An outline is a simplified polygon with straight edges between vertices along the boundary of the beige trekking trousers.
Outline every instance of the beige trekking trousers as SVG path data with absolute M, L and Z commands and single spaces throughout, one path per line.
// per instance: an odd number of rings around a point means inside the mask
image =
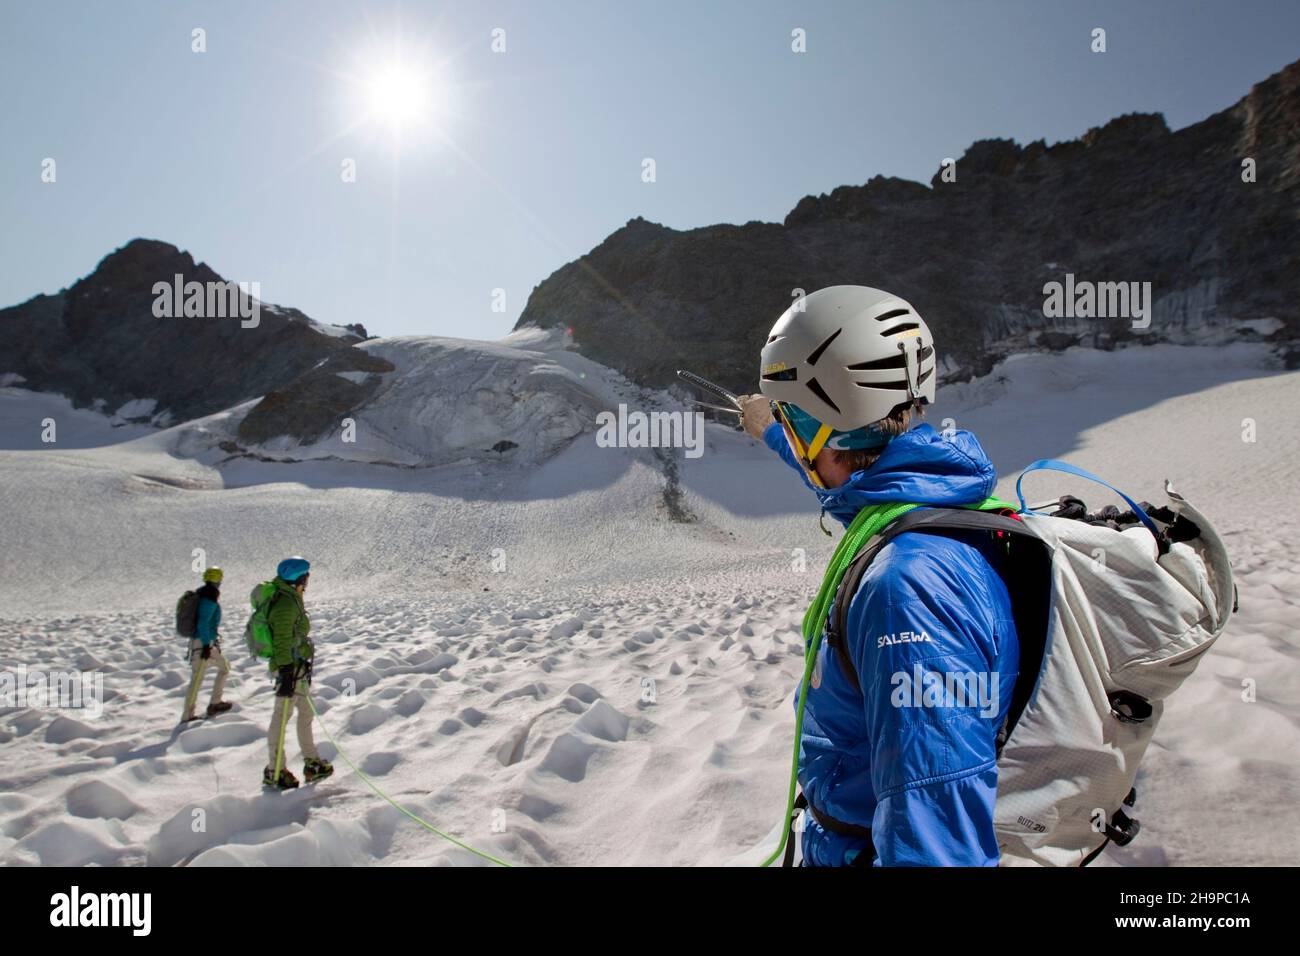
M 222 702 L 222 695 L 230 670 L 230 666 L 221 651 L 219 642 L 215 641 L 211 646 L 210 656 L 206 662 L 205 675 L 209 672 L 215 672 L 216 677 L 209 703 L 210 707 Z M 201 658 L 202 644 L 199 639 L 195 638 L 190 640 L 189 655 L 191 666 L 191 684 L 187 700 L 188 712 L 183 716 L 192 717 L 201 688 L 195 687 L 193 682 L 203 662 Z
M 321 759 L 314 741 L 312 729 L 313 715 L 307 699 L 310 686 L 307 680 L 298 680 L 289 710 L 297 709 L 297 738 L 304 760 Z M 269 766 L 274 767 L 280 742 L 281 726 L 285 716 L 285 697 L 275 696 L 273 700 L 273 713 L 268 733 Z M 287 752 L 281 766 L 288 766 Z

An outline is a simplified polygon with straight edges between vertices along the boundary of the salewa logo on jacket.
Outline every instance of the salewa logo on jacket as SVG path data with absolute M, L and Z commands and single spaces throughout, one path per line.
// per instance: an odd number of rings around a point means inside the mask
M 890 645 L 925 642 L 934 643 L 926 631 L 915 632 L 911 631 L 901 631 L 896 633 L 878 636 L 877 647 L 882 648 Z

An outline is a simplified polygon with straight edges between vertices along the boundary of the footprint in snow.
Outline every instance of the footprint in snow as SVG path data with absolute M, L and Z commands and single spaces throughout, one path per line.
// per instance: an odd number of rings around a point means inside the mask
M 63 797 L 69 813 L 77 817 L 127 819 L 142 809 L 124 793 L 111 785 L 102 781 L 92 780 L 75 785 L 67 790 Z
M 506 701 L 522 697 L 531 697 L 537 701 L 548 694 L 548 689 L 546 685 L 540 682 L 533 682 L 506 693 L 493 702 L 493 708 Z
M 598 699 L 574 724 L 570 730 L 556 737 L 539 767 L 539 772 L 549 772 L 571 782 L 579 782 L 585 779 L 588 761 L 599 749 L 588 737 L 616 743 L 626 739 L 630 723 L 629 718 L 616 710 L 602 699 Z
M 529 734 L 533 721 L 530 720 L 512 729 L 492 747 L 492 752 L 502 766 L 511 766 L 519 762 L 523 758 Z
M 408 690 L 399 697 L 394 706 L 394 710 L 399 714 L 405 717 L 414 716 L 425 704 L 425 697 L 416 690 Z
M 190 728 L 182 732 L 179 738 L 181 749 L 188 754 L 201 753 L 219 747 L 238 747 L 257 741 L 266 741 L 266 729 L 247 720 L 222 723 L 205 723 L 196 728 Z
M 348 721 L 348 731 L 355 736 L 361 736 L 372 731 L 385 723 L 392 716 L 387 709 L 377 704 L 368 704 L 352 712 Z
M 48 743 L 61 744 L 80 739 L 96 739 L 102 736 L 104 732 L 103 728 L 96 728 L 71 718 L 61 715 L 53 720 L 46 729 L 45 738 Z
M 599 691 L 587 684 L 579 682 L 573 684 L 567 689 L 566 693 L 587 704 L 592 704 L 602 696 Z
M 390 772 L 401 760 L 400 755 L 394 752 L 378 751 L 367 755 L 360 765 L 360 769 L 369 776 L 382 776 Z

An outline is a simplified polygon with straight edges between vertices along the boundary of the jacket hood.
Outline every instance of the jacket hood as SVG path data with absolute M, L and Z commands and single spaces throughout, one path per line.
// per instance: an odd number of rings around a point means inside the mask
M 938 506 L 957 506 L 981 501 L 992 494 L 996 484 L 996 470 L 973 434 L 965 430 L 956 430 L 944 436 L 927 424 L 921 424 L 891 441 L 871 468 L 856 472 L 842 485 L 833 489 L 815 489 L 825 511 L 847 526 L 865 505 L 905 502 Z

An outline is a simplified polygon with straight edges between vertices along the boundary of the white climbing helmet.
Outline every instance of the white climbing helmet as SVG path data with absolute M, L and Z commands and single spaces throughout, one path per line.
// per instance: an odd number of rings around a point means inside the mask
M 761 355 L 760 392 L 773 401 L 792 404 L 838 432 L 851 431 L 887 417 L 895 407 L 910 401 L 928 403 L 934 401 L 936 361 L 932 335 L 926 324 L 908 302 L 883 290 L 862 286 L 840 285 L 817 290 L 791 305 L 774 324 Z

